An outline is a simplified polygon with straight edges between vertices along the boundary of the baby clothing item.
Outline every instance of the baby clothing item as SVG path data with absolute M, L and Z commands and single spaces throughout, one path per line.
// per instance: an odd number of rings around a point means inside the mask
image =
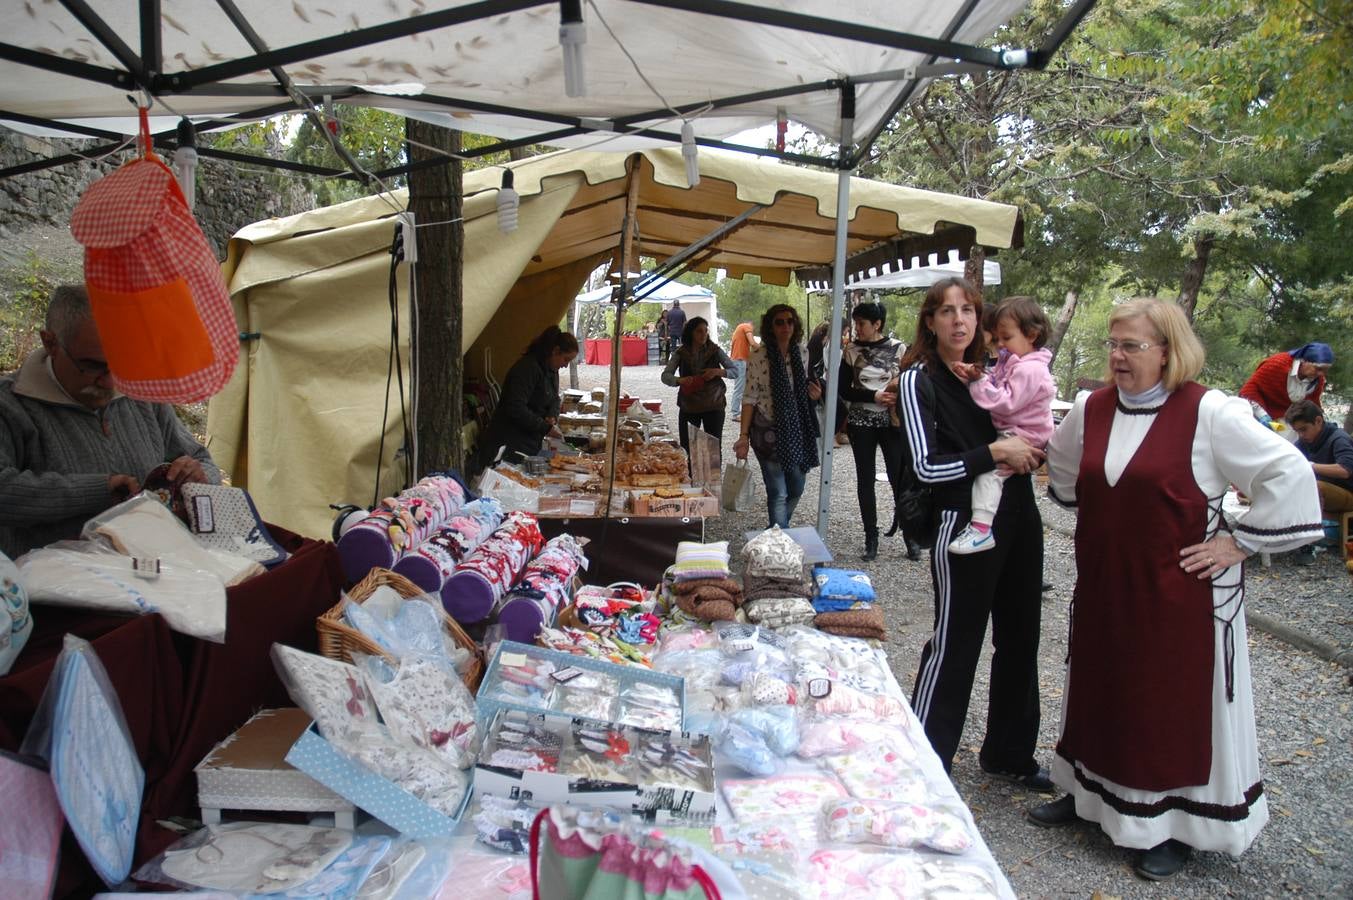
M 745 575 L 749 577 L 802 581 L 804 558 L 804 553 L 801 546 L 777 526 L 773 526 L 747 541 L 742 551 Z
M 812 605 L 808 600 L 797 597 L 750 599 L 742 607 L 749 621 L 768 628 L 779 628 L 812 622 L 816 614 Z
M 925 848 L 952 854 L 963 853 L 972 846 L 973 841 L 960 813 L 947 807 L 873 800 L 853 799 L 826 803 L 822 811 L 828 840 L 845 843 L 866 843 L 895 848 Z
M 814 712 L 819 716 L 833 716 L 898 723 L 905 723 L 907 719 L 904 702 L 898 698 L 884 694 L 873 694 L 858 690 L 840 682 L 833 682 L 827 696 L 812 696 L 811 702 Z
M 208 825 L 203 832 L 192 836 L 184 849 L 169 849 L 158 866 L 164 875 L 185 885 L 241 893 L 284 893 L 301 886 L 322 872 L 353 844 L 352 832 L 306 825 L 271 823 L 239 823 L 230 825 Z
M 859 571 L 838 569 L 820 566 L 814 569 L 813 577 L 816 588 L 814 599 L 814 606 L 819 612 L 834 611 L 852 608 L 857 603 L 871 603 L 877 598 L 869 575 Z
M 361 673 L 355 666 L 275 643 L 271 649 L 274 665 L 291 698 L 313 719 L 321 735 L 330 742 L 339 743 L 355 733 L 378 730 L 375 705 L 367 691 Z
M 886 627 L 882 611 L 876 607 L 868 607 L 832 612 L 820 612 L 815 616 L 814 625 L 819 629 L 836 635 L 881 640 L 886 640 Z
M 797 753 L 806 758 L 845 754 L 875 747 L 887 749 L 914 758 L 915 751 L 910 739 L 903 727 L 867 721 L 834 719 L 809 719 L 803 723 Z
M 677 582 L 707 578 L 721 579 L 730 575 L 728 541 L 723 541 L 705 544 L 683 540 L 678 545 L 675 562 L 672 568 Z
M 29 609 L 29 597 L 20 578 L 19 570 L 8 557 L 0 552 L 0 676 L 6 675 L 26 643 L 34 624 Z
M 190 530 L 199 543 L 207 548 L 248 558 L 268 567 L 279 564 L 287 559 L 287 552 L 276 542 L 261 519 L 249 494 L 243 489 L 229 486 L 186 482 L 180 488 L 185 512 Z
M 160 613 L 172 630 L 207 640 L 224 642 L 226 627 L 226 588 L 217 575 L 168 562 L 161 564 L 156 574 L 152 565 L 147 578 L 138 561 L 91 541 L 61 542 L 25 553 L 17 563 L 31 603 L 79 607 L 138 615 Z
M 98 657 L 88 642 L 67 634 L 20 752 L 46 759 L 58 801 L 76 839 L 95 871 L 111 887 L 124 881 L 131 869 L 145 778 L 117 696 Z M 17 811 L 10 798 L 6 798 L 6 811 Z
M 435 754 L 455 768 L 466 769 L 473 765 L 478 743 L 475 700 L 453 670 L 428 657 L 408 657 L 403 660 L 392 681 L 385 683 L 368 670 L 364 681 L 382 717 L 394 736 Z
M 7 811 L 22 811 L 22 815 L 16 814 L 0 815 L 0 871 L 0 895 L 8 898 L 51 897 L 55 886 L 59 850 L 64 821 L 54 786 L 48 771 L 8 753 L 0 752 L 0 793 Z
M 194 570 L 209 572 L 215 575 L 227 586 L 238 584 L 265 571 L 259 563 L 249 558 L 204 547 L 198 543 L 182 522 L 164 505 L 147 495 L 140 495 L 115 506 L 86 523 L 82 536 L 89 540 L 107 539 L 119 553 L 140 560 L 156 560 Z
M 869 747 L 853 753 L 825 757 L 826 765 L 855 798 L 870 799 L 909 803 L 924 803 L 929 795 L 929 790 L 923 774 L 915 765 L 915 750 L 909 746 L 901 750 L 890 747 Z
M 730 809 L 738 821 L 751 823 L 769 821 L 780 822 L 791 821 L 800 816 L 815 817 L 825 801 L 843 799 L 848 795 L 845 787 L 835 778 L 825 774 L 786 774 L 766 778 L 744 779 L 725 779 L 720 786 Z

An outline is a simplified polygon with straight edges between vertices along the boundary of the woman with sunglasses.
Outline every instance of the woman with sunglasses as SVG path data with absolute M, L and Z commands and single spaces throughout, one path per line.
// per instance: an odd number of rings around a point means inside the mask
M 1134 870 L 1145 879 L 1160 880 L 1179 872 L 1194 848 L 1240 855 L 1269 818 L 1259 770 L 1243 601 L 1243 559 L 1258 550 L 1281 551 L 1301 546 L 1323 535 L 1313 473 L 1294 446 L 1254 421 L 1246 402 L 1196 384 L 1205 353 L 1178 304 L 1141 298 L 1117 306 L 1109 318 L 1108 361 L 1111 385 L 1079 398 L 1048 446 L 1049 491 L 1058 502 L 1077 507 L 1076 555 L 1077 573 L 1061 731 L 1051 777 L 1068 795 L 1030 810 L 1032 823 L 1050 828 L 1082 819 L 1096 823 L 1116 845 L 1140 850 Z M 1222 519 L 1221 501 L 1231 483 L 1252 500 L 1232 533 Z
M 765 312 L 761 321 L 761 343 L 749 355 L 747 381 L 742 403 L 740 436 L 733 446 L 736 458 L 746 460 L 749 448 L 755 452 L 767 490 L 769 524 L 787 528 L 804 489 L 807 472 L 817 465 L 818 426 L 814 405 L 822 396 L 821 384 L 810 377 L 801 321 L 793 307 L 778 303 Z
M 1000 437 L 988 412 L 975 403 L 965 382 L 954 369 L 984 361 L 981 298 L 969 281 L 946 277 L 927 290 L 918 318 L 915 338 L 903 360 L 898 399 L 915 476 L 931 486 L 937 527 L 930 563 L 935 601 L 935 628 L 922 653 L 911 703 L 943 765 L 950 769 L 966 721 L 972 685 L 990 619 L 993 646 L 986 732 L 978 763 L 988 773 L 1038 791 L 1053 787 L 1034 755 L 1040 720 L 1038 665 L 1044 532 L 1028 473 L 1039 464 L 1041 454 L 1019 437 Z M 996 547 L 980 555 L 959 555 L 946 549 L 971 518 L 971 488 L 975 478 L 1003 463 L 1014 473 L 1007 479 L 992 526 Z

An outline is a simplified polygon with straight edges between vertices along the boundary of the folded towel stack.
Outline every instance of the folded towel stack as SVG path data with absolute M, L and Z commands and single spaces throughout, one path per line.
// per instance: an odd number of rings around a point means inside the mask
M 821 630 L 835 635 L 886 640 L 886 631 L 882 611 L 873 607 L 876 595 L 869 576 L 863 572 L 818 566 L 814 571 L 815 592 L 812 603 L 817 613 L 813 623 Z

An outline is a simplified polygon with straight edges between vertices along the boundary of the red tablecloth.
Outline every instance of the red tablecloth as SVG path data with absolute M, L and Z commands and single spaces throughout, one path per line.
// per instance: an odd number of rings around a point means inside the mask
M 627 337 L 622 338 L 622 365 L 627 366 L 641 366 L 648 364 L 648 341 L 645 337 Z M 585 344 L 585 363 L 591 365 L 610 365 L 612 354 L 612 339 L 586 339 Z
M 17 750 L 45 687 L 65 633 L 72 633 L 91 641 L 119 697 L 146 779 L 137 849 L 138 864 L 174 840 L 176 835 L 155 825 L 155 820 L 175 815 L 196 816 L 196 781 L 192 769 L 216 743 L 231 733 L 260 708 L 292 705 L 272 666 L 268 648 L 276 641 L 313 652 L 316 648 L 315 618 L 336 602 L 344 582 L 338 555 L 332 543 L 312 541 L 273 527 L 274 537 L 294 555 L 285 564 L 227 591 L 227 641 L 220 645 L 173 633 L 158 614 L 129 618 L 42 605 L 34 607 L 35 630 L 10 674 L 0 679 L 0 749 Z M 84 894 L 97 880 L 81 853 L 63 853 L 60 896 Z

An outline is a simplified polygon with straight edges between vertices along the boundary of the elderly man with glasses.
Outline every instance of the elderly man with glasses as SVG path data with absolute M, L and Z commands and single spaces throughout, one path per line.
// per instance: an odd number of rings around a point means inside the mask
M 30 353 L 16 373 L 0 379 L 0 551 L 11 557 L 57 540 L 77 537 L 86 520 L 141 489 L 140 479 L 162 463 L 170 463 L 169 480 L 220 483 L 221 475 L 206 449 L 195 440 L 169 405 L 135 401 L 115 391 L 84 287 L 64 284 L 53 291 L 41 335 L 42 347 Z

